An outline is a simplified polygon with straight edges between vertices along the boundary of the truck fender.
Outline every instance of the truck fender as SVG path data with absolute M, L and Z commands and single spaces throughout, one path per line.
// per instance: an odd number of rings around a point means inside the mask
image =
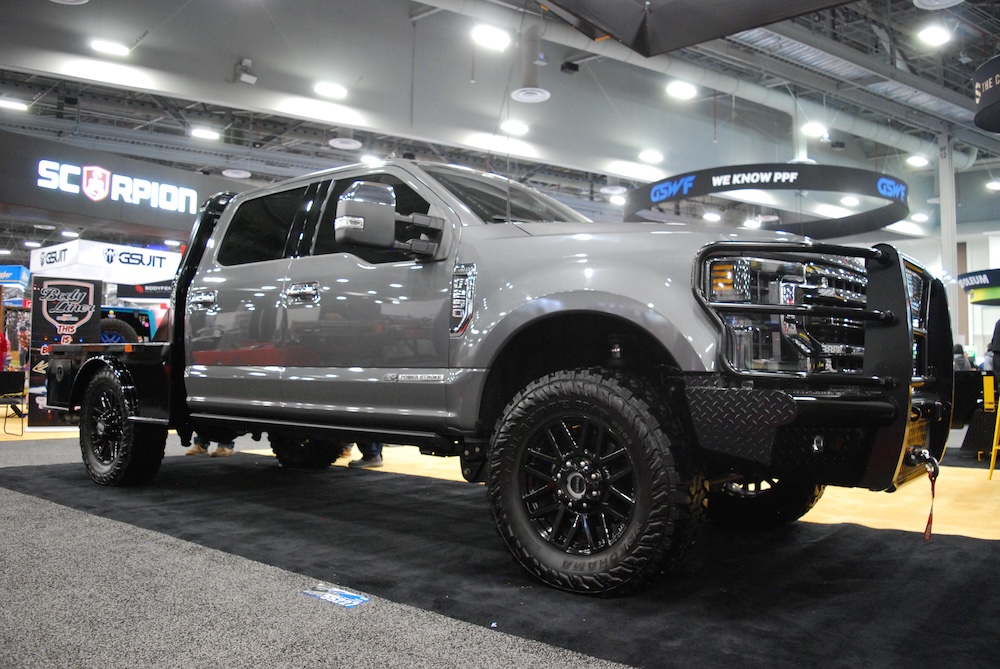
M 132 376 L 127 368 L 119 359 L 104 355 L 99 355 L 88 359 L 81 367 L 75 377 L 71 394 L 71 406 L 78 407 L 82 404 L 83 396 L 92 378 L 103 369 L 108 369 L 115 375 L 121 385 L 128 408 L 128 415 L 133 416 L 138 415 L 139 404 L 135 386 Z
M 693 344 L 695 340 L 683 332 L 660 312 L 631 298 L 618 294 L 595 291 L 568 291 L 539 296 L 520 305 L 506 314 L 483 334 L 475 341 L 460 344 L 455 357 L 456 366 L 471 368 L 489 368 L 501 353 L 506 343 L 525 328 L 541 319 L 567 314 L 580 314 L 591 313 L 619 318 L 648 333 L 661 344 L 683 370 L 694 372 L 709 372 L 715 369 L 716 352 L 714 347 L 707 351 L 698 351 Z M 715 331 L 706 331 L 705 341 L 716 341 Z

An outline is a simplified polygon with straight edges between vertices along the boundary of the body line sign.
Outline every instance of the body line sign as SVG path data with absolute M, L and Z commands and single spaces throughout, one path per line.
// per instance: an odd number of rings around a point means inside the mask
M 870 196 L 886 201 L 885 207 L 840 218 L 809 221 L 792 225 L 798 232 L 820 239 L 873 231 L 905 218 L 909 212 L 907 183 L 881 173 L 845 167 L 801 164 L 754 164 L 713 168 L 674 176 L 635 190 L 629 194 L 626 209 L 625 220 L 635 220 L 637 212 L 668 202 L 719 193 L 723 193 L 750 188 L 762 190 L 805 190 L 839 192 Z

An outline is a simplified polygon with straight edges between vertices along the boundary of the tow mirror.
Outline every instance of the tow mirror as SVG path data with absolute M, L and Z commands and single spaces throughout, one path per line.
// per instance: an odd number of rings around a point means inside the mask
M 393 248 L 395 241 L 395 193 L 392 186 L 374 182 L 356 181 L 342 194 L 338 200 L 334 225 L 337 244 L 349 244 L 380 248 Z

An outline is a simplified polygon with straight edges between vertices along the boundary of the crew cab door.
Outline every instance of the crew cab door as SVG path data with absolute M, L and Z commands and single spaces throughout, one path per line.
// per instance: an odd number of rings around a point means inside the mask
M 444 423 L 445 391 L 449 337 L 448 303 L 452 266 L 447 260 L 417 261 L 399 251 L 357 247 L 336 242 L 334 227 L 338 197 L 357 180 L 374 181 L 392 185 L 396 194 L 396 213 L 407 215 L 415 212 L 445 217 L 453 214 L 430 189 L 399 168 L 386 168 L 381 172 L 363 172 L 338 178 L 331 188 L 316 226 L 304 236 L 305 246 L 290 264 L 284 296 L 287 313 L 285 372 L 281 387 L 288 419 L 344 425 L 356 424 L 374 427 L 436 427 Z
M 231 216 L 221 222 L 216 248 L 207 250 L 188 292 L 185 307 L 185 380 L 189 406 L 193 413 L 222 413 L 228 415 L 265 416 L 281 413 L 281 377 L 284 361 L 284 315 L 282 296 L 291 258 L 310 214 L 319 203 L 329 182 L 300 183 L 265 192 L 258 196 L 240 201 Z

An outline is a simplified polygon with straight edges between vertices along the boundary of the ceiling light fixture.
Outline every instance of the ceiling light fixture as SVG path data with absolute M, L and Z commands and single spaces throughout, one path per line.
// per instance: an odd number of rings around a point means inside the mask
M 847 195 L 842 197 L 840 201 L 841 204 L 848 207 L 855 207 L 859 205 L 860 201 L 856 196 Z
M 130 52 L 129 48 L 122 44 L 105 40 L 93 40 L 90 45 L 93 50 L 103 54 L 118 56 L 127 56 Z
M 802 133 L 809 137 L 820 138 L 828 134 L 828 128 L 823 124 L 816 122 L 806 122 L 801 128 Z
M 913 3 L 917 8 L 927 10 L 936 10 L 951 7 L 959 4 L 965 0 L 913 0 Z
M 177 247 L 181 246 L 181 242 L 177 240 L 167 239 L 168 240 L 164 240 L 164 242 L 165 246 L 170 247 Z
M 718 222 L 722 220 L 722 216 L 718 212 L 710 211 L 703 214 L 702 218 L 706 221 L 711 222 Z
M 327 141 L 328 145 L 333 148 L 343 150 L 355 150 L 359 149 L 363 146 L 362 142 L 352 137 L 334 137 Z
M 63 237 L 72 238 L 78 238 L 80 235 L 80 233 L 74 231 L 64 230 L 60 232 Z
M 921 223 L 929 221 L 929 215 L 922 213 L 916 213 L 911 216 L 911 220 L 915 222 Z
M 360 158 L 361 162 L 367 165 L 372 166 L 379 165 L 383 163 L 384 161 L 376 156 L 368 154 L 370 155 L 365 155 Z
M 324 97 L 334 99 L 343 99 L 347 97 L 348 93 L 347 89 L 342 85 L 336 83 L 320 81 L 314 85 L 314 92 Z
M 923 167 L 928 166 L 930 161 L 925 157 L 921 155 L 915 154 L 910 156 L 906 160 L 907 164 L 913 167 Z
M 508 33 L 498 28 L 484 24 L 479 24 L 473 29 L 471 34 L 474 41 L 481 46 L 494 50 L 501 51 L 505 50 L 510 43 L 511 39 Z
M 0 249 L 0 255 L 11 255 L 12 251 L 8 249 Z
M 942 25 L 938 24 L 932 24 L 919 31 L 918 36 L 923 42 L 931 46 L 940 46 L 948 42 L 952 36 L 950 31 Z
M 29 106 L 25 103 L 17 100 L 7 99 L 0 99 L 0 108 L 16 111 L 26 111 Z
M 28 240 L 24 241 L 24 246 L 30 248 L 37 248 L 41 247 L 41 243 L 35 241 Z
M 685 100 L 693 99 L 698 94 L 698 89 L 694 85 L 682 80 L 672 80 L 666 87 L 666 92 L 672 97 L 676 99 Z
M 991 179 L 991 181 L 987 182 L 985 186 L 988 190 L 996 192 L 1000 190 L 1000 180 L 995 179 Z
M 626 203 L 626 198 L 622 195 L 611 195 L 608 200 L 611 204 L 618 206 L 624 206 Z
M 190 132 L 191 136 L 197 138 L 211 140 L 218 140 L 220 137 L 220 132 L 206 128 L 192 128 Z
M 249 178 L 253 175 L 249 170 L 238 168 L 226 168 L 221 171 L 222 176 L 232 179 L 245 179 Z
M 620 185 L 605 185 L 600 188 L 599 191 L 601 194 L 609 196 L 618 195 L 624 195 L 627 191 L 627 187 Z
M 505 133 L 509 135 L 526 135 L 529 131 L 529 126 L 525 123 L 519 120 L 513 119 L 509 119 L 500 124 L 500 129 Z
M 756 217 L 748 217 L 742 224 L 744 228 L 753 229 L 758 229 L 761 227 L 762 223 L 760 219 Z
M 663 161 L 664 157 L 660 152 L 654 149 L 646 149 L 639 153 L 638 157 L 643 162 L 651 164 L 657 164 Z

